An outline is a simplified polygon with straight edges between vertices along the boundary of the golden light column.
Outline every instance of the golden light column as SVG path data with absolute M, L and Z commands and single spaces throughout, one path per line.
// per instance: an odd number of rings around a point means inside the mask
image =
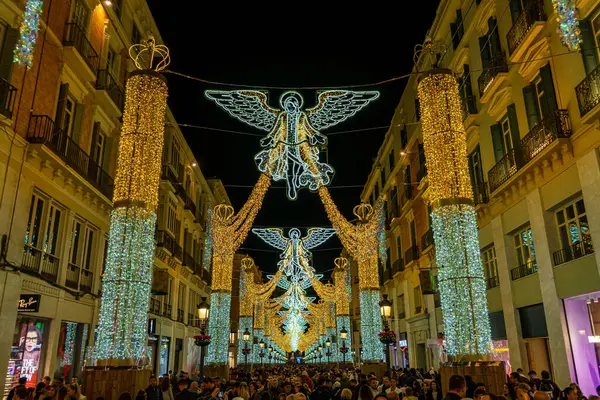
M 453 356 L 473 355 L 478 356 L 490 354 L 492 350 L 491 334 L 487 303 L 485 278 L 481 260 L 475 209 L 468 167 L 466 137 L 457 82 L 450 70 L 435 68 L 422 75 L 418 87 L 418 96 L 421 108 L 421 124 L 429 184 L 429 196 L 432 207 L 432 219 L 441 303 L 445 332 L 447 353 Z
M 131 365 L 143 352 L 147 342 L 147 315 L 151 285 L 155 227 L 163 144 L 167 91 L 166 81 L 160 73 L 169 63 L 169 52 L 165 46 L 158 46 L 152 38 L 142 44 L 132 46 L 129 51 L 138 70 L 131 73 L 126 85 L 126 101 L 124 110 L 113 199 L 114 207 L 112 212 L 105 272 L 103 276 L 103 285 L 96 350 L 96 359 L 107 365 L 124 364 Z M 158 56 L 159 62 L 154 64 Z

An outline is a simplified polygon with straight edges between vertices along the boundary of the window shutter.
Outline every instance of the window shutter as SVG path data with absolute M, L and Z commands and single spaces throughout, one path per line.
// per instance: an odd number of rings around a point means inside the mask
M 475 187 L 474 171 L 473 160 L 473 153 L 470 154 L 468 158 L 468 164 L 469 172 L 471 180 L 471 184 L 473 188 L 474 192 L 476 190 Z
M 490 45 L 491 58 L 493 59 L 501 55 L 502 52 L 500 39 L 497 24 L 497 20 L 492 16 L 488 21 L 488 27 L 489 29 L 488 34 Z
M 418 146 L 419 158 L 420 170 L 424 172 L 426 171 L 426 160 L 424 151 L 424 147 L 423 143 L 419 143 Z
M 518 126 L 518 122 L 515 105 L 512 104 L 507 107 L 507 112 L 510 126 L 512 142 L 513 144 L 515 161 L 518 167 L 522 165 L 522 153 L 521 140 Z
M 89 153 L 93 160 L 101 166 L 102 166 L 102 164 L 103 160 L 96 159 L 96 150 L 100 128 L 100 123 L 101 122 L 97 121 L 93 123 L 92 138 Z
M 450 31 L 452 40 L 453 48 L 454 49 L 456 49 L 458 45 L 457 39 L 458 35 L 457 30 L 457 23 L 455 22 L 451 23 L 450 24 Z
M 462 13 L 461 9 L 456 10 L 457 17 L 456 21 L 457 27 L 458 44 L 462 38 L 464 34 L 464 27 Z
M 401 145 L 403 150 L 404 150 L 407 144 L 408 140 L 408 135 L 407 131 L 406 126 L 404 126 L 401 131 Z
M 72 134 L 72 138 L 75 143 L 81 147 L 82 129 L 83 123 L 83 119 L 85 112 L 85 105 L 82 103 L 76 103 L 75 108 L 75 112 L 73 124 Z
M 494 151 L 495 161 L 497 162 L 506 154 L 506 150 L 502 135 L 502 129 L 500 124 L 495 124 L 490 127 L 491 131 Z
M 510 0 L 510 10 L 511 14 L 512 22 L 514 25 L 516 23 L 520 15 L 522 10 L 521 5 L 521 0 Z
M 539 121 L 538 108 L 536 104 L 535 91 L 534 84 L 523 87 L 523 94 L 525 105 L 528 123 L 529 129 L 530 131 Z
M 69 90 L 69 83 L 64 83 L 60 86 L 56 112 L 55 121 L 55 130 L 59 130 L 62 129 L 62 125 L 64 120 L 65 114 L 65 110 L 68 92 Z
M 469 96 L 473 96 L 471 79 L 470 72 L 470 68 L 468 64 L 464 64 L 463 69 L 463 83 L 464 87 L 465 95 Z
M 598 65 L 598 58 L 595 40 L 593 31 L 590 20 L 587 19 L 579 21 L 579 25 L 582 39 L 581 50 L 586 75 L 589 75 Z
M 546 104 L 548 112 L 551 113 L 555 111 L 558 107 L 551 69 L 550 62 L 540 69 L 540 74 L 542 82 L 544 89 L 544 100 Z
M 474 172 L 478 178 L 478 182 L 483 185 L 484 179 L 483 177 L 482 162 L 480 150 L 480 146 L 478 144 L 474 151 L 477 154 L 479 162 L 478 167 Z
M 415 109 L 416 119 L 418 122 L 421 118 L 420 103 L 418 98 L 415 98 Z
M 2 53 L 0 57 L 0 78 L 4 79 L 10 82 L 12 74 L 13 64 L 13 54 L 19 35 L 19 30 L 14 28 L 8 28 L 6 34 L 2 49 Z

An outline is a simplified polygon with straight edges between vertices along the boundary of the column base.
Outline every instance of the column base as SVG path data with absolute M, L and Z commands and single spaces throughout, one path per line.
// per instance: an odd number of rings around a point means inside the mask
M 129 392 L 134 399 L 139 390 L 144 390 L 147 388 L 149 379 L 152 373 L 150 369 L 137 370 L 125 369 L 115 369 L 117 368 L 107 369 L 101 368 L 99 369 L 87 369 L 82 372 L 82 378 L 81 382 L 82 392 L 88 399 L 95 399 L 102 397 L 106 400 L 117 400 L 122 393 Z
M 361 367 L 361 372 L 367 375 L 371 373 L 375 373 L 378 378 L 381 379 L 386 373 L 386 366 L 384 363 L 376 362 L 365 362 Z
M 507 373 L 503 362 L 494 363 L 494 365 L 478 365 L 476 361 L 468 362 L 463 359 L 461 363 L 456 363 L 456 365 L 449 365 L 441 366 L 439 371 L 441 375 L 441 380 L 443 392 L 443 395 L 445 395 L 452 375 L 458 375 L 463 376 L 468 375 L 472 377 L 474 382 L 483 382 L 489 393 L 502 393 Z

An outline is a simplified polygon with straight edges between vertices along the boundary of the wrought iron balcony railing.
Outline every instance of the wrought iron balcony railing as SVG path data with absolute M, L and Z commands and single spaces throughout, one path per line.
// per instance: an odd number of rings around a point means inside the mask
M 406 318 L 406 314 L 405 312 L 402 312 L 398 313 L 398 318 L 399 320 L 404 319 Z
M 21 270 L 40 276 L 46 280 L 53 283 L 57 283 L 59 267 L 59 258 L 52 255 L 34 247 L 28 245 L 24 245 L 22 262 L 21 265 Z
M 528 162 L 558 138 L 569 138 L 572 132 L 570 120 L 567 110 L 557 109 L 536 124 L 526 136 L 522 138 L 521 143 L 523 154 L 524 163 Z
M 168 250 L 173 255 L 175 251 L 175 244 L 176 240 L 169 232 L 162 230 L 156 230 L 156 247 L 163 247 Z
M 421 248 L 423 251 L 428 248 L 434 244 L 434 237 L 432 229 L 430 229 L 422 235 L 421 240 Z
M 495 191 L 499 187 L 517 172 L 518 169 L 515 158 L 515 153 L 514 149 L 510 149 L 510 151 L 506 154 L 492 167 L 488 173 L 488 178 L 491 192 Z
M 392 269 L 392 275 L 394 275 L 399 272 L 403 272 L 404 270 L 404 261 L 402 257 L 401 257 L 392 263 L 391 271 Z
M 463 120 L 467 119 L 469 115 L 474 115 L 478 113 L 477 108 L 475 95 L 471 95 L 469 96 L 461 96 L 461 104 Z
M 419 259 L 419 250 L 417 246 L 412 246 L 405 251 L 405 265 L 407 265 L 412 262 Z
M 484 204 L 488 203 L 489 199 L 489 196 L 487 187 L 487 183 L 483 182 L 485 183 L 478 184 L 473 186 L 473 190 L 474 200 L 475 205 Z
M 92 293 L 92 289 L 94 273 L 88 270 L 84 269 L 81 270 L 80 283 L 80 290 L 86 293 Z
M 493 276 L 486 279 L 486 286 L 488 290 L 499 286 L 499 280 L 497 276 Z
M 12 118 L 12 114 L 14 107 L 17 92 L 17 88 L 12 85 L 5 79 L 0 79 L 0 113 L 8 118 Z
M 97 90 L 104 90 L 108 95 L 119 110 L 123 111 L 124 103 L 124 90 L 120 86 L 118 82 L 111 74 L 107 69 L 100 69 L 97 76 L 96 87 Z
M 584 78 L 585 79 L 576 86 L 575 91 L 577 99 L 581 117 L 585 116 L 589 112 L 600 103 L 600 65 Z
M 580 241 L 562 249 L 553 253 L 554 265 L 557 266 L 564 263 L 571 261 L 589 254 L 595 253 L 594 252 L 593 244 L 589 238 L 586 240 Z
M 177 321 L 183 323 L 184 321 L 184 310 L 182 309 L 178 309 L 177 312 Z
M 535 258 L 518 267 L 511 270 L 511 280 L 515 280 L 537 273 L 538 268 Z
M 161 301 L 157 299 L 151 297 L 150 299 L 150 303 L 149 312 L 154 314 L 156 315 L 160 315 L 161 307 Z
M 74 170 L 100 191 L 107 198 L 112 199 L 112 195 L 114 184 L 112 177 L 64 132 L 56 127 L 53 120 L 48 115 L 32 115 L 29 122 L 27 140 L 31 143 L 37 143 L 46 145 L 49 148 Z
M 68 263 L 66 278 L 65 285 L 70 288 L 77 290 L 78 289 L 80 273 L 80 267 L 70 263 Z
M 184 251 L 183 254 L 183 259 L 182 261 L 183 265 L 188 267 L 193 270 L 194 270 L 195 266 L 195 261 L 192 255 L 191 255 L 186 251 Z
M 98 68 L 99 56 L 89 41 L 83 29 L 76 23 L 65 23 L 65 34 L 63 42 L 63 46 L 74 46 L 91 70 L 96 75 Z
M 402 194 L 403 202 L 403 204 L 413 199 L 413 192 L 412 187 L 409 183 L 408 185 L 404 185 L 404 190 Z
M 508 72 L 508 68 L 505 54 L 501 52 L 495 55 L 491 60 L 490 58 L 488 67 L 484 69 L 478 79 L 478 83 L 480 96 L 484 95 L 486 91 L 499 73 Z
M 529 32 L 534 23 L 538 21 L 546 21 L 546 15 L 544 11 L 544 4 L 543 0 L 532 0 L 527 2 L 524 2 L 525 6 L 521 13 L 507 34 L 507 39 L 509 54 L 512 54 L 523 41 Z
M 163 316 L 168 317 L 170 318 L 172 314 L 172 305 L 170 304 L 164 304 L 163 307 Z

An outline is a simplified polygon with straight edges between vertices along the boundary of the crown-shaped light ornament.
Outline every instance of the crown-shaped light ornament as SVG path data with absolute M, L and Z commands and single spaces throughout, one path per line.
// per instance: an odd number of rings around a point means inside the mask
M 369 218 L 374 214 L 373 208 L 370 204 L 366 203 L 361 203 L 361 204 L 354 207 L 353 210 L 353 214 L 357 217 L 359 222 L 368 222 Z
M 149 38 L 141 43 L 130 46 L 129 50 L 129 54 L 135 65 L 140 70 L 153 70 L 157 72 L 163 71 L 170 63 L 170 56 L 169 49 L 163 45 L 157 45 L 153 36 L 149 36 Z
M 443 58 L 447 51 L 447 45 L 443 41 L 439 41 L 435 42 L 429 35 L 427 35 L 423 44 L 417 44 L 414 48 L 413 62 L 418 68 L 422 57 L 426 57 L 431 59 L 431 66 L 434 68 L 438 67 L 439 62 Z M 426 62 L 427 58 L 423 61 Z
M 251 270 L 254 265 L 255 264 L 253 259 L 250 257 L 246 257 L 242 259 L 241 263 L 245 271 L 247 271 Z
M 233 207 L 225 204 L 221 204 L 214 207 L 214 217 L 220 222 L 226 224 L 230 224 L 232 219 L 234 215 L 234 211 Z
M 348 259 L 344 257 L 339 257 L 334 260 L 334 264 L 338 270 L 345 270 L 348 264 Z

